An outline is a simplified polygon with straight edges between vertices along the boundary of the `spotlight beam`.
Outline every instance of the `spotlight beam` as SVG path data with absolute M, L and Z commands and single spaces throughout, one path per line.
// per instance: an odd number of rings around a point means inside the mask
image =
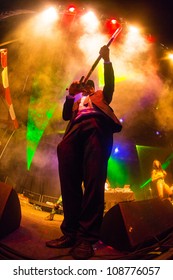
M 85 79 L 84 78 L 84 77 L 83 75 L 80 81 L 81 83 L 83 80 L 84 79 L 84 82 L 83 83 L 85 84 L 91 75 L 94 70 L 98 64 L 101 58 L 100 54 L 92 66 L 90 70 L 86 76 Z M 108 40 L 107 46 L 109 47 L 111 44 L 119 34 L 121 32 L 122 28 L 120 25 L 113 34 L 109 41 Z

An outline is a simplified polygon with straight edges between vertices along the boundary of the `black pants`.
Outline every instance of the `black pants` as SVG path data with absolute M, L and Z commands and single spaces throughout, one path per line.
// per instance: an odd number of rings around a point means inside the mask
M 58 146 L 57 152 L 58 152 L 59 169 L 64 215 L 64 219 L 61 225 L 61 231 L 65 234 L 80 238 L 86 239 L 92 242 L 96 242 L 99 238 L 99 232 L 102 221 L 104 208 L 104 187 L 107 175 L 107 164 L 112 148 L 113 138 L 113 134 L 109 129 L 107 124 L 97 118 L 89 118 L 82 121 L 74 126 L 71 133 L 65 136 L 61 143 Z

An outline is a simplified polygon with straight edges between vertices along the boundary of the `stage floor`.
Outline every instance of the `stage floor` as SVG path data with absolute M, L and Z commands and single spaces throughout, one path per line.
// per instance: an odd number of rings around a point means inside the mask
M 53 249 L 45 246 L 45 242 L 48 240 L 54 239 L 61 236 L 60 225 L 64 215 L 55 214 L 53 222 L 45 219 L 49 213 L 41 210 L 28 202 L 28 199 L 22 195 L 19 195 L 19 198 L 21 206 L 22 218 L 20 227 L 4 238 L 0 240 L 0 259 L 3 260 L 73 260 L 69 253 L 69 249 Z M 148 260 L 173 260 L 173 229 L 170 233 L 157 243 L 150 246 L 139 248 L 134 251 L 120 251 L 112 247 L 107 246 L 100 242 L 94 245 L 95 255 L 91 258 L 94 260 Z M 11 220 L 14 213 L 11 213 Z

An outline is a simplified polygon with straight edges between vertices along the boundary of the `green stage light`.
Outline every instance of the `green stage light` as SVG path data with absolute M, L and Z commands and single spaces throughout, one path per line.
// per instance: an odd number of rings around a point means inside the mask
M 55 109 L 57 105 L 54 101 L 55 100 L 51 101 L 51 97 L 49 95 L 43 96 L 42 95 L 42 91 L 40 88 L 38 80 L 35 80 L 33 84 L 33 88 L 29 106 L 28 111 L 27 133 L 26 137 L 27 139 L 27 169 L 29 170 L 31 166 L 32 161 L 39 143 L 46 128 L 48 124 L 54 113 Z
M 116 187 L 120 187 L 124 186 L 128 181 L 129 183 L 129 176 L 127 167 L 125 162 L 121 160 L 117 159 L 116 159 L 111 156 L 108 162 L 108 179 L 111 185 Z

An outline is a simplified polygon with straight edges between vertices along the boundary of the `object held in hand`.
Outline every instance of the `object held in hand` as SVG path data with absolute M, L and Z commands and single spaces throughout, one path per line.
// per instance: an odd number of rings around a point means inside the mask
M 84 89 L 82 84 L 78 81 L 75 82 L 74 82 L 70 85 L 69 89 L 69 93 L 70 95 L 74 95 L 79 93 L 83 91 Z

